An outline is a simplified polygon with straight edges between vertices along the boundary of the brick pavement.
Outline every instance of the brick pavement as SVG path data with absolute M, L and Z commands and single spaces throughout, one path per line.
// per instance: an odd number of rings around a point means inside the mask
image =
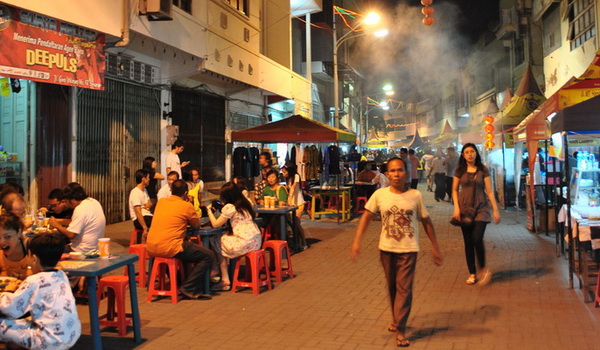
M 306 251 L 293 256 L 296 278 L 276 285 L 274 290 L 255 296 L 248 290 L 233 294 L 228 292 L 214 297 L 212 301 L 183 301 L 173 306 L 168 300 L 145 303 L 145 291 L 139 288 L 143 343 L 136 346 L 131 339 L 131 332 L 126 339 L 120 338 L 113 332 L 103 332 L 104 348 L 126 349 L 394 349 L 394 335 L 385 330 L 391 319 L 382 270 L 378 260 L 377 242 L 380 222 L 372 222 L 364 239 L 360 259 L 354 263 L 349 262 L 349 250 L 357 221 L 339 225 L 331 219 L 311 222 L 305 217 L 303 223 L 310 237 L 321 240 Z M 460 230 L 447 224 L 453 207 L 447 203 L 435 203 L 431 193 L 423 193 L 436 229 L 444 260 L 442 267 L 435 266 L 430 260 L 430 243 L 422 233 L 422 251 L 419 255 L 412 312 L 409 321 L 409 335 L 412 349 L 590 349 L 599 348 L 595 334 L 599 330 L 600 310 L 585 302 L 579 289 L 568 289 L 566 260 L 555 256 L 554 237 L 529 233 L 524 227 L 524 214 L 513 211 L 501 211 L 503 219 L 499 225 L 489 225 L 486 234 L 488 265 L 494 273 L 493 282 L 486 286 L 466 286 L 467 273 Z M 116 243 L 126 244 L 129 240 L 130 222 L 109 226 L 108 233 Z M 75 349 L 89 349 L 90 340 L 86 306 L 78 306 L 85 332 Z

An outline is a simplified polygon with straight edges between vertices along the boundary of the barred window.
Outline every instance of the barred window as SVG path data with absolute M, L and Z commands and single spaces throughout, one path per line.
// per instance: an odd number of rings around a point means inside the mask
M 249 0 L 225 0 L 228 4 L 244 15 L 249 16 Z
M 570 41 L 571 49 L 572 50 L 584 44 L 588 40 L 595 36 L 596 32 L 595 19 L 595 11 L 594 0 L 570 0 L 568 6 L 569 25 L 568 40 Z
M 184 11 L 191 14 L 192 12 L 191 8 L 191 4 L 192 0 L 172 0 L 173 5 L 178 7 Z

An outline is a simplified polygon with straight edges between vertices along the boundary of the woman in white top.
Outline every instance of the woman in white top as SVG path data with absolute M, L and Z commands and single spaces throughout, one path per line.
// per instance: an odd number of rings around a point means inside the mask
M 384 188 L 389 186 L 389 180 L 385 173 L 387 172 L 387 163 L 383 163 L 380 168 L 380 171 L 371 182 L 372 184 L 376 184 L 377 185 L 377 189 Z
M 295 164 L 291 164 L 283 167 L 282 172 L 284 179 L 286 182 L 286 188 L 288 191 L 288 204 L 299 207 L 296 211 L 297 220 L 296 221 L 297 225 L 296 227 L 301 239 L 301 249 L 304 250 L 308 248 L 307 242 L 306 242 L 304 230 L 301 225 L 301 217 L 304 210 L 305 203 L 301 187 L 301 180 L 299 175 L 297 172 L 297 168 Z

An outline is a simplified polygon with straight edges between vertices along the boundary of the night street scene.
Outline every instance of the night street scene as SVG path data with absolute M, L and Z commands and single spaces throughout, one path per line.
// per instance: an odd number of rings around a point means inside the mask
M 319 349 L 415 349 L 442 350 L 599 349 L 600 313 L 600 99 L 600 0 L 52 0 L 0 0 L 0 349 Z

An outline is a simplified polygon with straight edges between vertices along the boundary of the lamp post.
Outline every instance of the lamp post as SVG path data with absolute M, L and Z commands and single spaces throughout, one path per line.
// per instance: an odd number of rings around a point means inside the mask
M 340 124 L 339 107 L 339 88 L 338 65 L 338 50 L 342 43 L 351 38 L 355 38 L 370 33 L 362 33 L 352 36 L 353 31 L 365 24 L 371 25 L 379 22 L 379 17 L 376 13 L 371 13 L 362 21 L 352 28 L 352 30 L 345 34 L 341 38 L 337 39 L 336 15 L 336 11 L 333 12 L 333 41 L 334 45 L 333 50 L 333 69 L 334 107 L 334 123 L 336 128 L 339 128 Z M 388 30 L 385 29 L 374 32 L 373 34 L 378 37 L 382 37 L 388 34 Z

